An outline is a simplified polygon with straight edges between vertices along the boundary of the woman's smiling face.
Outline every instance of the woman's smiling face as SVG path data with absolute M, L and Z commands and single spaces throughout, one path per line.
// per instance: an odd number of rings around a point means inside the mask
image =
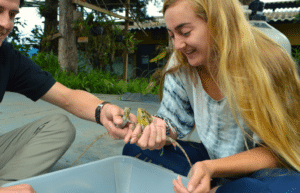
M 182 52 L 187 58 L 190 65 L 195 66 L 206 65 L 208 58 L 208 52 L 210 48 L 209 43 L 209 34 L 207 25 L 206 21 L 199 17 L 195 12 L 190 2 L 185 0 L 184 1 L 180 0 L 175 4 L 169 7 L 165 12 L 165 19 L 167 27 L 168 32 L 172 39 L 175 49 Z

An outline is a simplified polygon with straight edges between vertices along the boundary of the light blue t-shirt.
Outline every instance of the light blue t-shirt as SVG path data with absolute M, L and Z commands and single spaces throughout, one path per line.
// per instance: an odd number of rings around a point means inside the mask
M 196 84 L 192 83 L 191 75 L 188 71 L 187 67 L 183 67 L 175 73 L 167 74 L 165 78 L 162 103 L 157 113 L 158 116 L 166 118 L 177 131 L 178 138 L 182 138 L 191 132 L 194 126 L 196 127 L 200 140 L 206 148 L 211 159 L 223 158 L 229 156 L 254 148 L 256 145 L 256 141 L 261 142 L 261 141 L 244 123 L 241 118 L 238 118 L 240 124 L 244 130 L 243 132 L 234 119 L 229 107 L 227 99 L 223 98 L 222 100 L 216 101 L 209 96 L 203 89 L 199 75 L 195 73 L 196 79 Z M 174 64 L 174 60 L 169 62 L 169 67 Z

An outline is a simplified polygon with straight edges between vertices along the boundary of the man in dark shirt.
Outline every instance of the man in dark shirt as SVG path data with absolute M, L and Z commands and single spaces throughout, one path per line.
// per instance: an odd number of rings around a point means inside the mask
M 55 81 L 49 73 L 43 71 L 29 59 L 13 49 L 12 45 L 3 41 L 14 27 L 14 19 L 24 1 L 25 0 L 0 0 L 0 103 L 6 91 L 16 92 L 24 95 L 34 101 L 41 99 L 60 107 L 77 116 L 83 119 L 93 121 L 105 126 L 113 139 L 121 139 L 128 135 L 130 135 L 131 131 L 128 126 L 123 129 L 119 129 L 114 125 L 121 125 L 123 121 L 121 117 L 123 110 L 119 107 L 109 103 L 104 102 L 88 92 L 70 89 Z M 42 118 L 34 122 L 0 136 L 0 186 L 6 183 L 41 174 L 47 172 L 67 150 L 72 143 L 75 137 L 75 128 L 65 115 L 55 115 Z M 0 192 L 35 192 L 30 185 L 18 185 L 13 187 L 0 188 Z M 136 122 L 136 117 L 131 114 L 130 119 Z

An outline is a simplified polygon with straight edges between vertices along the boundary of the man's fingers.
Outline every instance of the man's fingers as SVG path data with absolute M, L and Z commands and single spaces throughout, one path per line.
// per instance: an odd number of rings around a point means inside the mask
M 132 132 L 133 131 L 129 130 L 124 138 L 125 145 L 126 144 L 130 141 L 130 140 L 132 133 Z
M 135 128 L 132 133 L 131 138 L 131 142 L 129 143 L 133 144 L 136 143 L 139 139 L 137 136 L 142 133 L 142 128 L 140 124 L 137 124 Z
M 121 126 L 123 122 L 122 114 L 115 114 L 113 117 L 113 123 L 116 125 Z
M 113 116 L 113 120 L 114 124 L 121 126 L 123 123 L 124 110 L 119 107 L 116 107 L 118 108 L 114 111 Z M 133 122 L 137 122 L 137 119 L 135 115 L 131 113 L 130 113 L 128 118 L 127 118 L 128 120 Z
M 133 141 L 132 137 L 133 135 L 132 125 L 131 124 L 130 128 L 129 128 L 127 133 L 125 137 L 124 138 L 124 142 L 127 144 L 130 140 L 130 142 L 134 142 L 134 143 L 130 143 L 132 144 L 136 143 Z
M 125 129 L 123 129 L 116 127 L 116 125 L 110 121 L 109 121 L 107 125 L 108 125 L 108 130 L 112 136 L 116 137 L 114 138 L 119 137 L 124 138 L 126 136 L 127 132 L 127 130 Z
M 135 123 L 137 123 L 138 120 L 137 119 L 135 115 L 131 113 L 130 112 L 129 119 L 129 120 Z

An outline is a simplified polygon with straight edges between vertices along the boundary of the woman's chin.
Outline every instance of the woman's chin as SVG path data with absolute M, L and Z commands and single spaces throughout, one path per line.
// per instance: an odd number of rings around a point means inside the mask
M 196 67 L 204 65 L 203 64 L 201 61 L 195 61 L 191 60 L 193 61 L 188 60 L 189 64 L 193 67 Z

